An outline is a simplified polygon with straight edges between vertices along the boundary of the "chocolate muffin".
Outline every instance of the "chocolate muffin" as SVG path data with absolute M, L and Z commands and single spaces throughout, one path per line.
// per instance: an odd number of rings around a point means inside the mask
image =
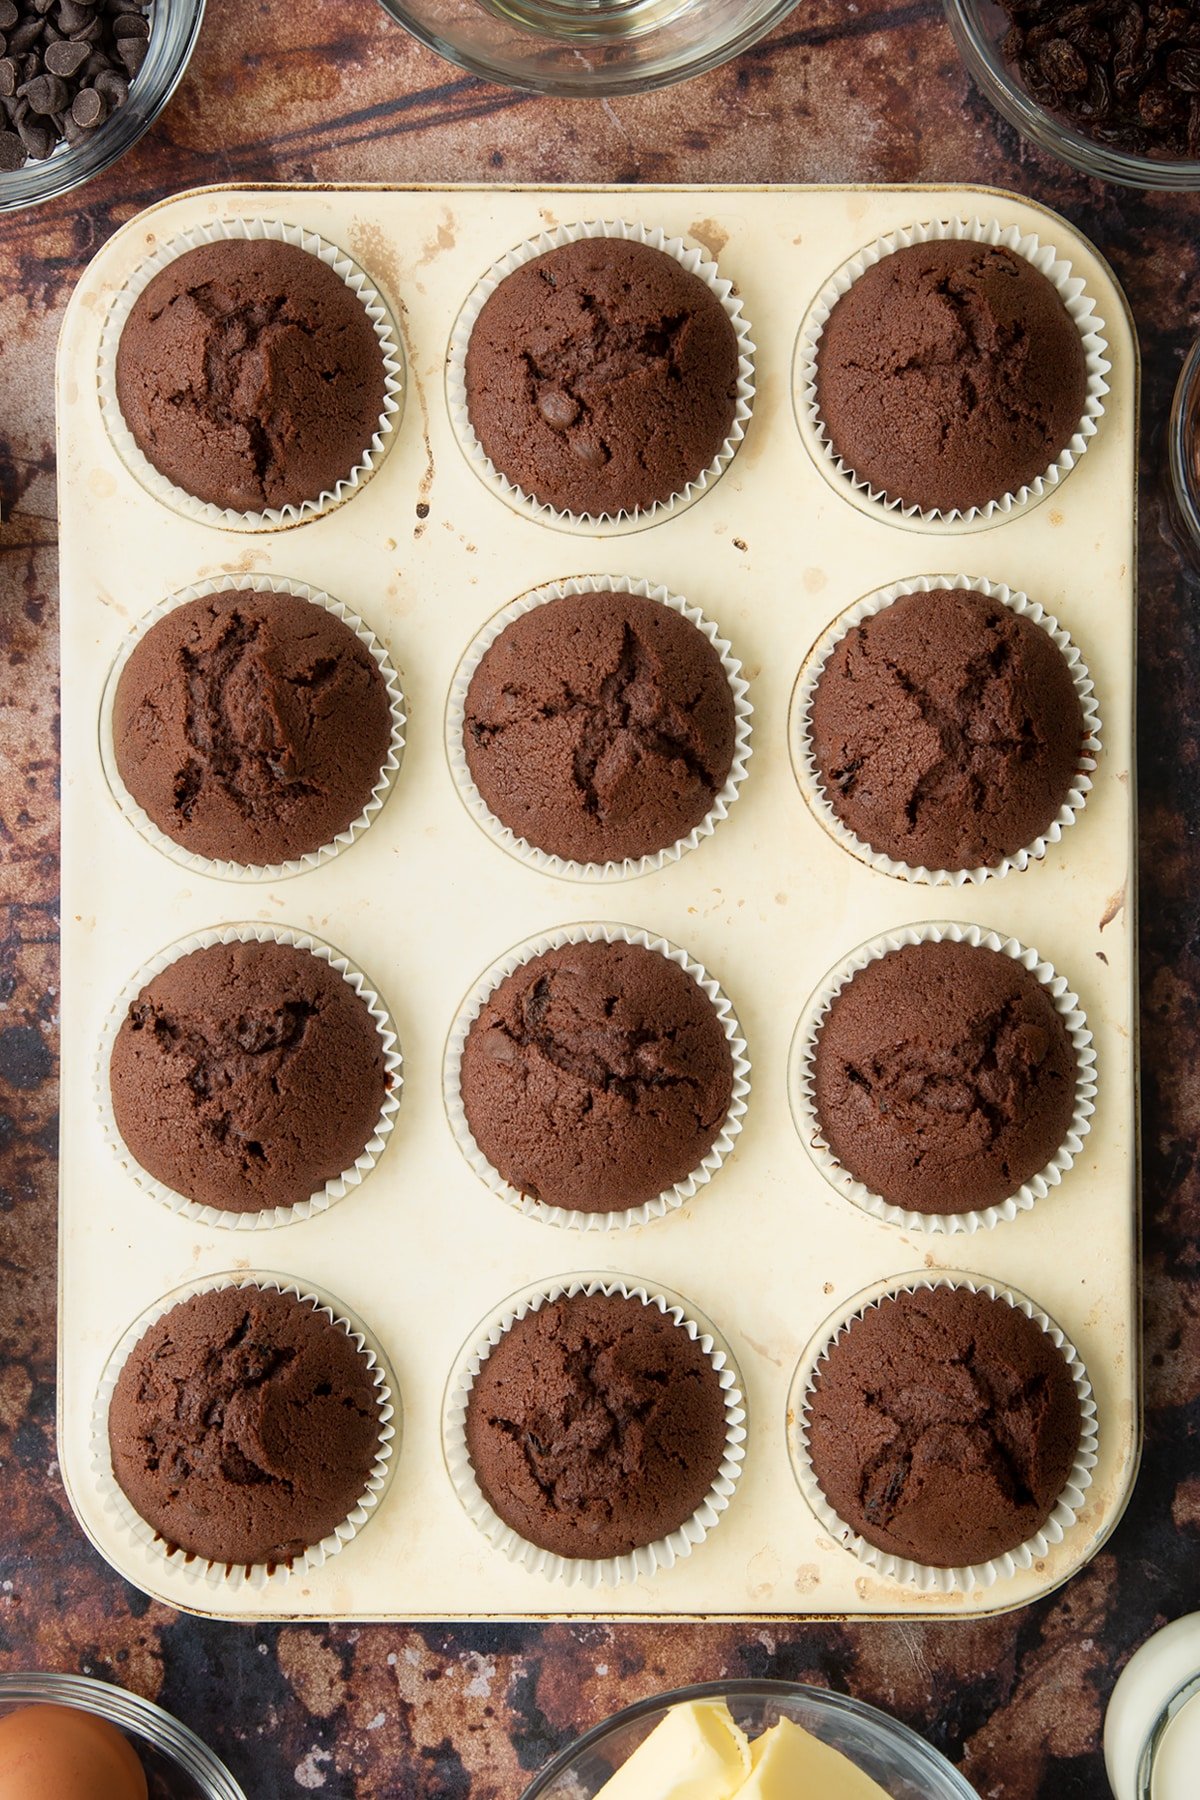
M 854 974 L 838 993 L 817 1033 L 814 1061 L 814 1098 L 820 1128 L 839 1163 L 869 1189 L 897 1207 L 928 1214 L 966 1212 L 1001 1203 L 1046 1166 L 1066 1137 L 1074 1113 L 1077 1065 L 1071 1038 L 1045 987 L 1019 961 L 985 947 L 943 940 L 922 942 L 885 953 Z
M 498 984 L 469 1028 L 462 1053 L 460 1084 L 467 1122 L 480 1151 L 512 1188 L 547 1205 L 588 1212 L 613 1212 L 642 1205 L 691 1175 L 711 1149 L 727 1117 L 733 1089 L 733 1056 L 714 1005 L 690 974 L 658 951 L 622 941 L 583 941 L 537 954 Z
M 868 268 L 835 304 L 817 346 L 817 404 L 830 444 L 852 473 L 894 501 L 928 510 L 981 509 L 1043 476 L 1068 445 L 1083 416 L 1087 393 L 1086 355 L 1079 332 L 1052 283 L 1026 259 L 1006 249 L 967 241 L 936 241 L 900 249 Z
M 636 513 L 679 494 L 713 462 L 731 431 L 736 409 L 739 356 L 737 331 L 713 291 L 668 253 L 637 242 L 611 238 L 584 238 L 549 251 L 508 274 L 485 302 L 471 331 L 465 362 L 466 407 L 479 444 L 501 474 L 535 499 L 561 512 L 590 515 Z
M 625 593 L 603 592 L 563 596 L 529 610 L 509 624 L 483 655 L 467 690 L 462 741 L 470 773 L 490 811 L 519 837 L 544 852 L 586 864 L 640 858 L 669 848 L 703 822 L 731 772 L 735 740 L 734 696 L 717 650 L 697 626 L 664 603 Z
M 346 1519 L 364 1493 L 379 1447 L 381 1420 L 374 1373 L 350 1336 L 311 1301 L 266 1288 L 233 1286 L 199 1293 L 171 1308 L 136 1344 L 120 1372 L 109 1408 L 108 1432 L 114 1477 L 135 1510 L 171 1548 L 227 1565 L 288 1565 L 308 1547 L 318 1544 Z
M 142 453 L 163 476 L 200 501 L 250 514 L 319 500 L 359 465 L 378 427 L 387 391 L 383 351 L 364 305 L 340 277 L 315 255 L 284 242 L 225 239 L 187 251 L 154 276 L 135 302 L 122 331 L 116 357 L 116 393 L 125 422 Z
M 276 864 L 314 852 L 348 828 L 368 804 L 386 758 L 391 734 L 389 696 L 379 665 L 353 630 L 323 607 L 293 595 L 246 590 L 193 599 L 158 620 L 138 642 L 122 672 L 113 703 L 113 741 L 117 768 L 129 793 L 165 835 L 196 855 L 248 865 Z
M 466 1416 L 467 1445 L 476 1480 L 488 1503 L 504 1522 L 530 1543 L 564 1557 L 598 1559 L 624 1555 L 669 1535 L 687 1521 L 705 1499 L 722 1464 L 726 1437 L 724 1398 L 718 1373 L 700 1345 L 659 1308 L 623 1295 L 579 1294 L 542 1305 L 513 1324 L 484 1361 L 470 1391 Z
M 967 590 L 906 594 L 848 631 L 831 651 L 818 678 L 810 708 L 810 740 L 821 790 L 840 821 L 872 850 L 913 867 L 954 870 L 994 866 L 1049 830 L 1079 773 L 1085 723 L 1069 666 L 1048 632 L 995 599 Z
M 148 1173 L 184 1197 L 220 1210 L 249 1213 L 296 1205 L 353 1165 L 376 1130 L 389 1082 L 380 1034 L 365 1002 L 329 963 L 308 951 L 270 941 L 210 945 L 182 956 L 148 982 L 132 1002 L 115 1038 L 110 1065 L 111 1098 L 118 1131 L 132 1155 Z
M 1047 1332 L 1009 1301 L 964 1288 L 944 1286 L 892 1294 L 856 1318 L 820 1360 L 806 1407 L 809 1453 L 818 1484 L 837 1516 L 874 1547 L 924 1565 L 945 1568 L 975 1566 L 1016 1548 L 1042 1529 L 1062 1494 L 1081 1439 L 1081 1410 L 1070 1366 Z

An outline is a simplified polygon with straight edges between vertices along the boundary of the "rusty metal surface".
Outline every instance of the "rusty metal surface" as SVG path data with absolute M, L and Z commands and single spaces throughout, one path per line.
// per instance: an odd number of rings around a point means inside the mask
M 1122 1661 L 1156 1622 L 1200 1606 L 1200 1082 L 1194 1073 L 1200 1049 L 1200 576 L 1185 574 L 1169 535 L 1163 430 L 1181 354 L 1200 328 L 1200 199 L 1108 193 L 1022 146 L 966 83 L 936 0 L 804 0 L 776 35 L 735 65 L 676 91 L 608 104 L 523 99 L 465 78 L 404 38 L 369 0 L 212 0 L 199 51 L 178 96 L 134 154 L 82 194 L 0 226 L 0 1077 L 0 1668 L 88 1670 L 158 1698 L 216 1744 L 253 1797 L 319 1792 L 331 1800 L 515 1800 L 545 1757 L 620 1704 L 680 1681 L 762 1673 L 831 1683 L 894 1710 L 947 1751 L 987 1800 L 1100 1800 L 1106 1791 L 1098 1747 L 1104 1702 Z M 1148 1433 L 1143 1475 L 1127 1518 L 1098 1560 L 1056 1597 L 1016 1615 L 979 1623 L 802 1628 L 611 1627 L 248 1629 L 194 1622 L 146 1601 L 103 1566 L 75 1526 L 54 1466 L 54 1250 L 56 990 L 56 659 L 52 351 L 65 300 L 84 261 L 113 228 L 147 202 L 194 182 L 229 180 L 980 180 L 1010 186 L 1067 212 L 1108 254 L 1133 303 L 1145 359 L 1140 675 L 1141 890 Z

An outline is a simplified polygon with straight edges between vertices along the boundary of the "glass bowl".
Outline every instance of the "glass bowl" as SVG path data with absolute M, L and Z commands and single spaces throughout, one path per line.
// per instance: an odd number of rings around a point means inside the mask
M 1176 389 L 1169 424 L 1169 458 L 1177 512 L 1188 537 L 1193 560 L 1200 559 L 1200 339 L 1185 360 Z
M 603 97 L 643 92 L 696 76 L 729 60 L 760 39 L 792 10 L 797 0 L 379 0 L 385 10 L 419 40 L 450 61 L 484 79 L 524 90 L 576 97 Z
M 212 1751 L 188 1728 L 152 1702 L 101 1681 L 83 1676 L 48 1673 L 0 1674 L 0 1716 L 28 1705 L 50 1703 L 73 1707 L 105 1719 L 133 1739 L 147 1775 L 150 1800 L 247 1800 L 243 1790 Z
M 753 1738 L 782 1718 L 790 1719 L 845 1754 L 859 1768 L 874 1779 L 893 1800 L 979 1800 L 975 1790 L 936 1750 L 903 1724 L 861 1702 L 840 1694 L 800 1684 L 747 1680 L 689 1686 L 635 1704 L 589 1732 L 551 1762 L 526 1790 L 523 1800 L 590 1800 L 674 1705 L 691 1700 L 726 1700 L 737 1723 Z
M 16 210 L 66 194 L 110 167 L 144 135 L 172 96 L 190 60 L 202 22 L 205 0 L 154 0 L 149 13 L 151 28 L 146 59 L 132 84 L 126 102 L 85 139 L 73 146 L 63 143 L 43 162 L 29 162 L 20 170 L 0 173 L 0 213 Z
M 1156 158 L 1115 148 L 1088 136 L 1046 110 L 1032 98 L 1002 54 L 1001 45 L 1011 22 L 996 0 L 944 0 L 948 19 L 961 55 L 973 80 L 994 106 L 1025 138 L 1090 176 L 1118 185 L 1167 191 L 1200 190 L 1200 160 Z

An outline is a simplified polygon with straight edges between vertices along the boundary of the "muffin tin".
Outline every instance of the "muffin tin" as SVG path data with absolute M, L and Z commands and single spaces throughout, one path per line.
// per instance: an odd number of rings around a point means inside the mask
M 280 189 L 208 189 L 152 207 L 115 235 L 85 274 L 67 311 L 58 365 L 63 649 L 63 1116 L 60 1219 L 59 1445 L 63 1474 L 82 1527 L 121 1574 L 169 1604 L 229 1618 L 973 1616 L 1024 1603 L 1068 1578 L 1111 1532 L 1131 1488 L 1139 1447 L 1133 746 L 1137 352 L 1125 301 L 1095 250 L 1062 220 L 1010 194 L 978 189 Z M 946 217 L 996 219 L 1047 240 L 1083 275 L 1104 321 L 1112 369 L 1099 432 L 1078 467 L 1039 505 L 987 527 L 952 534 L 862 511 L 828 486 L 802 443 L 793 396 L 794 345 L 808 307 L 835 270 L 886 232 Z M 788 1458 L 787 1395 L 804 1349 L 823 1322 L 873 1283 L 944 1269 L 1025 1292 L 1064 1328 L 1087 1364 L 1099 1413 L 1098 1463 L 1077 1522 L 1030 1567 L 973 1591 L 926 1592 L 878 1574 L 834 1542 L 803 1499 Z M 445 357 L 457 314 L 483 273 L 523 239 L 591 219 L 630 219 L 704 247 L 738 288 L 756 345 L 754 416 L 722 480 L 686 510 L 629 533 L 565 531 L 517 513 L 480 483 L 458 444 L 446 402 Z M 1078 820 L 1028 868 L 945 891 L 873 870 L 831 838 L 806 805 L 793 771 L 788 704 L 807 653 L 838 613 L 889 582 L 956 572 L 1007 584 L 1047 608 L 1076 642 L 1094 680 L 1104 730 L 1092 787 Z M 335 512 L 293 528 L 249 535 L 180 517 L 138 485 L 108 439 L 96 394 L 99 339 L 111 298 L 166 237 L 232 217 L 286 220 L 344 248 L 393 308 L 407 360 L 405 415 L 374 480 Z M 830 1187 L 801 1145 L 789 1107 L 788 1046 L 812 992 L 863 939 L 946 918 L 1033 945 L 1079 995 L 1097 1050 L 1098 1107 L 1076 1163 L 1027 1213 L 971 1234 L 934 1233 L 874 1219 Z M 377 1336 L 394 1372 L 403 1418 L 389 1491 L 355 1541 L 325 1565 L 255 1585 L 204 1581 L 123 1530 L 91 1470 L 91 1420 L 102 1373 L 129 1324 L 171 1290 L 222 1272 L 271 1271 L 336 1294 Z M 485 1321 L 518 1289 L 593 1274 L 678 1293 L 726 1339 L 745 1385 L 745 1468 L 728 1508 L 695 1553 L 653 1573 L 596 1590 L 548 1581 L 492 1547 L 459 1505 L 443 1458 L 442 1417 L 447 1385 Z M 132 1181 L 105 1140 L 93 1075 L 108 1010 L 138 967 L 188 935 L 244 922 L 310 933 L 369 971 L 397 1028 L 406 1079 L 392 1137 L 364 1183 L 328 1212 L 285 1226 L 229 1230 L 177 1215 Z M 446 756 L 443 716 L 467 646 L 500 608 L 547 582 L 611 573 L 664 586 L 714 621 L 749 681 L 753 755 L 735 806 L 689 854 L 637 879 L 562 880 L 509 856 L 463 807 Z M 305 582 L 344 603 L 380 637 L 400 675 L 408 718 L 404 759 L 386 803 L 347 851 L 289 879 L 233 882 L 182 866 L 137 833 L 108 790 L 100 749 L 104 686 L 132 626 L 171 595 L 200 582 L 254 574 Z M 505 1203 L 462 1158 L 441 1090 L 446 1042 L 465 993 L 518 942 L 590 921 L 647 930 L 699 961 L 729 997 L 749 1045 L 750 1085 L 742 1132 L 715 1177 L 670 1214 L 624 1230 L 572 1230 Z

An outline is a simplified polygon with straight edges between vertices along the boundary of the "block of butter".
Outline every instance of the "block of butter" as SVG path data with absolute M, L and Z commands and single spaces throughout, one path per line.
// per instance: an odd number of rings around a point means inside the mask
M 751 1744 L 722 1701 L 695 1701 L 674 1707 L 595 1796 L 595 1800 L 889 1800 L 884 1790 L 843 1755 L 789 1720 L 781 1720 Z
M 752 1773 L 737 1793 L 736 1800 L 888 1800 L 887 1792 L 837 1750 L 789 1720 L 781 1719 L 751 1745 Z
M 595 1800 L 735 1800 L 752 1769 L 749 1741 L 734 1721 L 725 1702 L 709 1700 L 675 1705 L 600 1791 Z

